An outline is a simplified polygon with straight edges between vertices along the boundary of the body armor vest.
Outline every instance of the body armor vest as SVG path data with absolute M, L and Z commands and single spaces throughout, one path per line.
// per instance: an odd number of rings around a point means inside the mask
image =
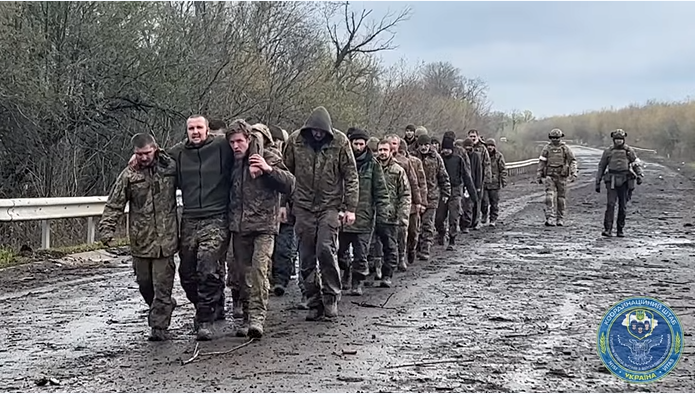
M 620 147 L 622 148 L 613 148 L 610 154 L 608 166 L 608 170 L 611 172 L 627 172 L 630 170 L 629 161 L 627 153 L 627 149 Z

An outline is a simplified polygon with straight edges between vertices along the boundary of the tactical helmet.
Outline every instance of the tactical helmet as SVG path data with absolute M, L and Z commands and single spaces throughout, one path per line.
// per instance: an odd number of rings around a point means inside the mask
M 610 133 L 612 139 L 622 139 L 624 140 L 626 138 L 627 134 L 623 129 L 617 129 L 613 131 Z
M 564 137 L 564 135 L 563 131 L 558 128 L 554 128 L 548 133 L 549 138 L 560 138 Z

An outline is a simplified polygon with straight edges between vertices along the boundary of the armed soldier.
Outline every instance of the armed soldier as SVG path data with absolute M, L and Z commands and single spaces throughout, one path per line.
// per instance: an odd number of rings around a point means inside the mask
M 578 172 L 577 163 L 576 159 L 571 149 L 560 139 L 564 137 L 564 133 L 559 129 L 555 128 L 549 132 L 549 137 L 550 143 L 545 146 L 540 154 L 537 175 L 537 180 L 538 184 L 545 184 L 545 205 L 546 203 L 545 215 L 546 219 L 545 226 L 563 226 L 566 213 L 566 207 L 567 181 L 572 182 L 576 180 Z
M 176 198 L 177 180 L 177 166 L 175 161 L 158 148 L 153 136 L 145 134 L 138 134 L 131 138 L 137 163 L 136 170 L 129 166 L 122 171 L 112 188 L 99 223 L 99 231 L 102 242 L 107 245 L 112 240 L 116 225 L 123 214 L 126 204 L 129 204 L 130 245 L 136 279 L 141 294 L 149 307 L 148 323 L 151 328 L 150 341 L 159 341 L 169 339 L 168 329 L 175 304 L 172 293 L 176 267 L 174 261 L 174 255 L 178 249 L 178 219 Z
M 643 172 L 639 165 L 633 165 L 638 159 L 634 150 L 625 143 L 627 133 L 621 129 L 616 129 L 611 134 L 613 146 L 605 150 L 599 163 L 596 178 L 596 192 L 600 194 L 600 181 L 604 181 L 607 191 L 607 203 L 604 218 L 604 225 L 603 236 L 610 237 L 612 232 L 616 199 L 618 203 L 617 226 L 617 237 L 624 237 L 624 230 L 626 215 L 625 209 L 631 187 L 630 182 L 642 183 Z M 634 168 L 634 180 L 631 172 Z

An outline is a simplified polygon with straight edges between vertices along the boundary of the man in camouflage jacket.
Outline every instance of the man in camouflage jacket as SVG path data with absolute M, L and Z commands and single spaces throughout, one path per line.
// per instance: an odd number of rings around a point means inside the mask
M 494 227 L 499 214 L 499 194 L 501 189 L 507 186 L 507 171 L 504 156 L 496 147 L 496 140 L 489 138 L 485 141 L 491 162 L 491 177 L 485 180 L 483 191 L 483 197 L 481 207 L 481 223 L 485 224 L 488 220 L 489 213 L 489 226 Z
M 337 316 L 337 304 L 341 289 L 340 274 L 336 256 L 337 247 L 336 243 L 340 222 L 350 225 L 355 222 L 355 213 L 358 204 L 359 182 L 354 155 L 346 135 L 333 127 L 330 115 L 324 107 L 317 107 L 308 118 L 303 127 L 290 135 L 284 154 L 284 160 L 287 167 L 296 177 L 296 188 L 292 196 L 292 207 L 296 220 L 295 229 L 300 245 L 300 261 L 309 310 L 307 320 L 313 321 L 326 317 L 331 318 Z M 339 215 L 339 211 L 343 206 L 345 210 L 344 215 Z
M 431 148 L 431 137 L 425 134 L 418 136 L 417 157 L 422 161 L 427 183 L 428 196 L 426 204 L 426 209 L 422 217 L 422 226 L 421 228 L 419 258 L 421 260 L 428 261 L 430 257 L 430 250 L 434 240 L 434 234 L 435 230 L 434 225 L 436 210 L 441 201 L 446 204 L 451 195 L 451 187 L 450 180 L 442 159 L 440 155 Z
M 288 171 L 279 155 L 270 149 L 265 149 L 262 154 L 249 155 L 249 146 L 252 130 L 250 125 L 243 120 L 236 120 L 230 126 L 226 136 L 234 154 L 236 162 L 232 172 L 229 202 L 229 226 L 232 236 L 234 259 L 238 265 L 241 286 L 240 290 L 243 309 L 243 322 L 237 332 L 238 336 L 262 337 L 264 323 L 266 318 L 269 292 L 269 272 L 275 239 L 278 233 L 279 223 L 280 194 L 291 194 L 296 178 Z M 257 167 L 262 171 L 262 175 L 252 178 L 248 167 Z
M 402 233 L 407 229 L 411 206 L 411 195 L 410 185 L 405 171 L 393 158 L 392 146 L 389 140 L 383 138 L 378 145 L 378 159 L 381 164 L 384 174 L 391 204 L 393 208 L 388 216 L 376 227 L 375 234 L 380 238 L 384 257 L 380 287 L 391 287 L 393 274 L 396 268 L 398 255 L 397 246 L 397 233 Z
M 355 222 L 351 225 L 344 225 L 339 234 L 339 243 L 338 255 L 340 268 L 343 272 L 343 290 L 351 290 L 350 295 L 363 295 L 363 283 L 369 273 L 367 257 L 370 245 L 370 240 L 375 229 L 383 224 L 392 209 L 390 205 L 389 195 L 383 171 L 376 159 L 366 144 L 369 137 L 365 131 L 360 129 L 354 129 L 348 136 L 351 142 L 359 176 L 359 199 Z M 352 246 L 353 256 L 352 261 L 347 260 L 349 256 L 348 249 Z
M 149 307 L 148 323 L 151 328 L 150 340 L 157 341 L 169 339 L 168 331 L 175 302 L 172 297 L 172 291 L 175 274 L 174 256 L 178 248 L 178 218 L 176 197 L 177 181 L 177 162 L 159 150 L 153 136 L 139 133 L 132 138 L 137 164 L 137 170 L 127 166 L 119 175 L 109 194 L 99 225 L 99 231 L 102 242 L 107 245 L 113 238 L 117 223 L 124 213 L 125 207 L 129 204 L 129 228 L 130 246 L 137 283 L 141 294 Z

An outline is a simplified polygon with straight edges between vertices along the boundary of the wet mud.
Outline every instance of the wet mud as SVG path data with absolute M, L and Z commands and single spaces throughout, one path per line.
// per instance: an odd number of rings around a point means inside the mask
M 692 392 L 695 388 L 693 353 L 695 238 L 692 233 L 695 197 L 692 181 L 677 171 L 658 164 L 647 165 L 645 183 L 638 188 L 628 208 L 626 239 L 600 237 L 605 195 L 593 191 L 593 178 L 600 151 L 574 148 L 580 162 L 580 177 L 571 187 L 568 201 L 569 211 L 565 227 L 544 228 L 542 186 L 531 183 L 532 177 L 519 176 L 503 193 L 502 214 L 497 227 L 470 232 L 451 253 L 438 246 L 430 263 L 417 262 L 407 272 L 396 275 L 392 289 L 367 288 L 364 297 L 342 296 L 339 319 L 333 322 L 305 322 L 305 311 L 296 308 L 300 295 L 294 283 L 284 297 L 271 297 L 265 338 L 227 354 L 200 357 L 187 365 L 197 344 L 191 334 L 193 310 L 176 281 L 175 294 L 179 304 L 172 321 L 173 340 L 167 343 L 148 343 L 145 304 L 138 293 L 128 256 L 97 254 L 0 270 L 0 391 L 50 391 L 99 392 L 111 391 L 170 392 L 204 391 L 287 392 L 495 391 L 616 392 L 631 391 Z M 608 372 L 597 357 L 595 338 L 599 321 L 608 308 L 621 299 L 633 295 L 650 295 L 667 304 L 678 314 L 685 329 L 685 353 L 676 369 L 662 381 L 647 386 L 626 384 Z M 227 351 L 247 341 L 235 337 L 232 317 L 216 324 L 216 340 L 199 344 L 200 352 Z

